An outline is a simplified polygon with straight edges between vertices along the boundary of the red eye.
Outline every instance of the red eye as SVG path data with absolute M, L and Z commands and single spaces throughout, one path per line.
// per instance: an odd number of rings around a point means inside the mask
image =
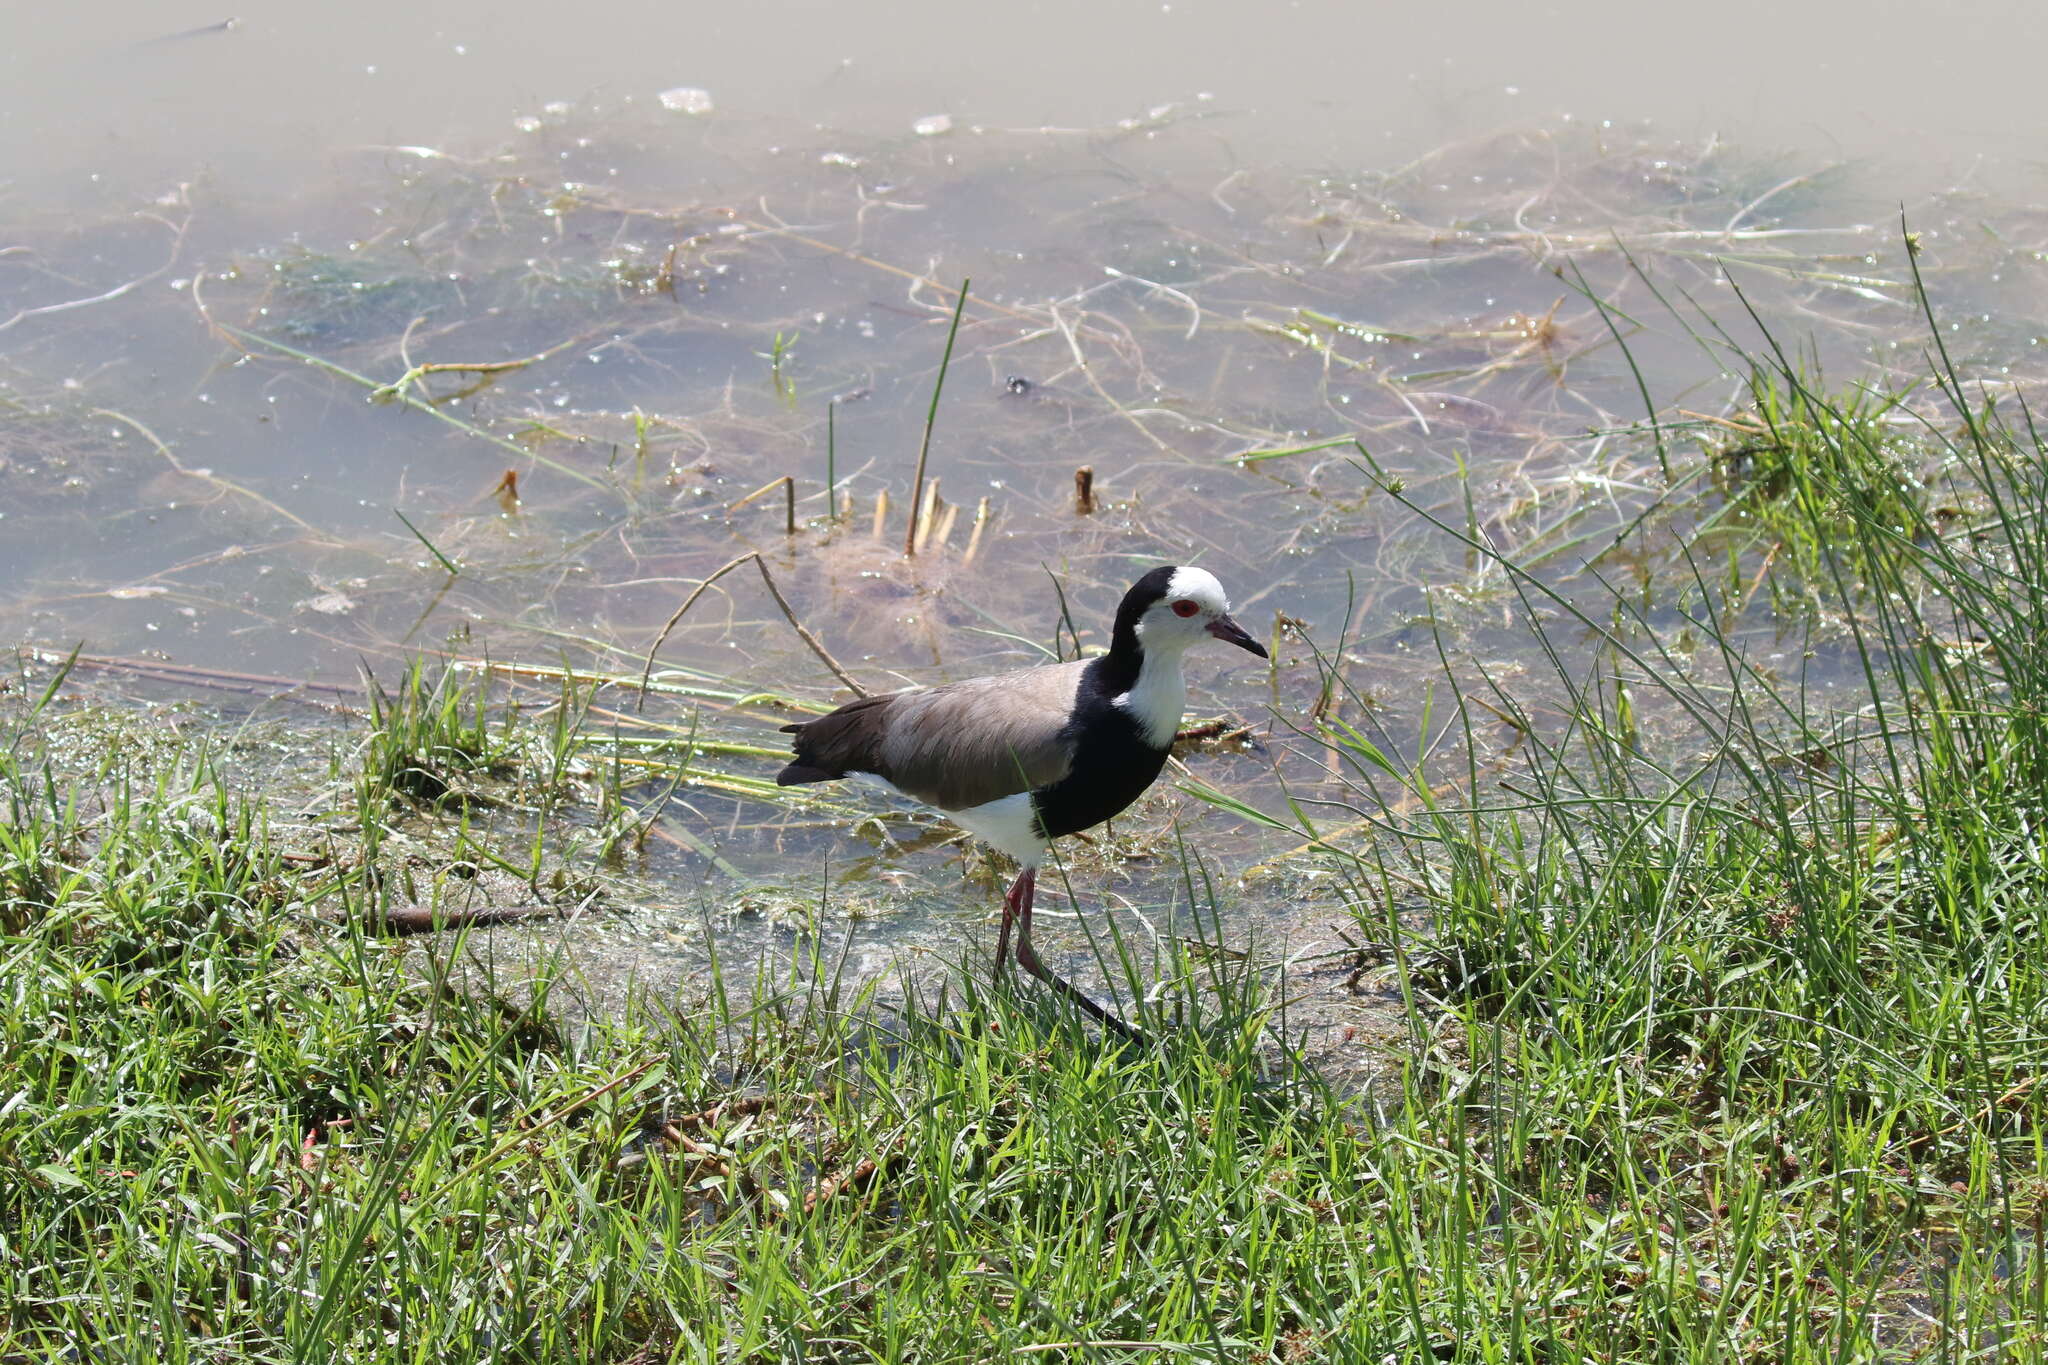
M 1195 601 L 1183 599 L 1172 603 L 1172 609 L 1179 616 L 1184 618 L 1196 615 L 1201 608 Z

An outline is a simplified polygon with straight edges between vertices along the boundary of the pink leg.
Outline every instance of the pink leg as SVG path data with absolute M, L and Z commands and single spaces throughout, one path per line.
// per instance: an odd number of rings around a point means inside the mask
M 1035 868 L 1026 871 L 1019 879 L 1019 886 L 1024 889 L 1018 909 L 1019 928 L 1016 959 L 1026 971 L 1042 980 L 1057 980 L 1041 963 L 1030 944 L 1030 932 L 1035 901 Z
M 1012 923 L 1017 913 L 1020 902 L 1026 906 L 1025 913 L 1028 919 L 1028 908 L 1035 886 L 1035 868 L 1027 867 L 1020 872 L 1006 896 L 994 964 L 993 976 L 1000 978 L 1007 964 Z

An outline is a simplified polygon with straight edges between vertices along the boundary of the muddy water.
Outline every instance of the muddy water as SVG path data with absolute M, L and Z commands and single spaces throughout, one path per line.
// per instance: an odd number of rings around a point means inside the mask
M 1059 590 L 1084 646 L 1099 644 L 1120 588 L 1152 562 L 1195 559 L 1217 571 L 1261 636 L 1294 619 L 1367 699 L 1390 752 L 1418 754 L 1440 629 L 1473 665 L 1512 678 L 1533 656 L 1507 584 L 1445 532 L 1375 489 L 1368 458 L 1444 522 L 1494 541 L 1592 604 L 1605 590 L 1584 565 L 1652 566 L 1669 545 L 1615 538 L 1670 487 L 1641 421 L 1645 388 L 1675 421 L 1663 459 L 1693 464 L 1739 388 L 1709 319 L 1754 346 L 1747 306 L 1834 375 L 1912 364 L 1921 343 L 1896 221 L 1903 201 L 1964 362 L 2023 381 L 2035 371 L 2044 226 L 2000 133 L 2030 12 L 1979 7 L 1905 44 L 1870 14 L 1776 17 L 1767 44 L 1658 33 L 1595 6 L 1465 16 L 1454 45 L 1422 19 L 1310 4 L 1263 20 L 1250 57 L 1238 9 L 1182 6 L 897 10 L 885 30 L 844 11 L 608 12 L 602 32 L 503 7 L 252 11 L 231 27 L 150 7 L 85 27 L 55 13 L 9 54 L 0 227 L 0 638 L 232 674 L 344 682 L 422 650 L 636 678 L 654 635 L 691 587 L 742 552 L 759 551 L 798 614 L 865 685 L 879 689 L 1023 665 L 1064 646 Z M 773 759 L 725 754 L 672 796 L 648 874 L 658 906 L 576 939 L 594 978 L 699 968 L 712 942 L 742 953 L 850 922 L 862 964 L 972 931 L 993 889 L 956 851 L 898 851 L 914 824 L 851 825 L 865 798 L 805 807 L 745 796 Z M 785 710 L 737 699 L 760 690 L 815 704 L 842 695 L 748 571 L 718 584 L 663 643 L 653 718 L 732 743 L 770 745 Z M 1340 794 L 1289 738 L 1322 689 L 1316 651 L 1289 635 L 1271 672 L 1218 650 L 1192 661 L 1197 710 L 1252 724 L 1253 746 L 1189 760 L 1197 777 L 1259 807 Z M 1147 944 L 1186 906 L 1176 829 L 1233 881 L 1288 845 L 1169 792 L 1075 866 L 1082 903 L 1123 904 Z M 1228 930 L 1311 956 L 1336 948 L 1343 899 L 1309 870 L 1283 870 L 1227 892 Z M 922 554 L 902 555 L 912 471 L 959 283 L 972 280 L 931 446 L 941 512 Z M 795 535 L 778 495 L 742 500 L 779 476 L 795 481 Z M 1076 512 L 1077 467 L 1093 469 L 1098 507 Z M 621 685 L 600 708 L 639 716 Z M 1747 626 L 1769 651 L 1780 623 Z

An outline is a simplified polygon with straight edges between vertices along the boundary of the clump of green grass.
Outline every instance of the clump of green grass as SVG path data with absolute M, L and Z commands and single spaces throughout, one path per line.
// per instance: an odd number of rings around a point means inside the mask
M 795 346 L 801 334 L 794 331 L 787 334 L 778 329 L 774 334 L 770 351 L 756 354 L 768 362 L 770 387 L 778 400 L 786 410 L 794 410 L 798 400 L 796 380 L 790 372 L 794 362 Z
M 489 713 L 489 673 L 429 668 L 422 660 L 411 660 L 393 693 L 366 674 L 370 729 L 360 749 L 358 784 L 362 807 L 368 811 L 397 798 L 432 807 L 461 794 L 459 785 L 466 777 L 500 775 L 512 771 L 516 741 L 507 714 L 494 729 Z
M 2048 608 L 2048 449 L 2029 422 L 2007 423 L 1944 366 L 1933 375 L 1953 421 L 1924 428 L 1941 484 L 1926 494 L 1902 484 L 1877 425 L 1899 396 L 1827 402 L 1775 352 L 1756 362 L 1778 473 L 1739 492 L 1805 562 L 1782 567 L 1840 628 L 1789 642 L 1811 667 L 1773 665 L 1742 626 L 1744 592 L 1684 556 L 1661 597 L 1619 588 L 1603 606 L 1572 602 L 1455 524 L 1438 524 L 1506 571 L 1546 647 L 1547 685 L 1452 667 L 1419 732 L 1459 747 L 1465 767 L 1450 775 L 1399 755 L 1430 747 L 1329 722 L 1309 737 L 1348 773 L 1348 809 L 1414 808 L 1372 848 L 1328 847 L 1355 878 L 1361 916 L 1390 945 L 1401 986 L 1417 1003 L 1421 1094 L 1491 1191 L 1491 1216 L 1470 1226 L 1465 1302 L 1481 1306 L 1459 1358 L 1838 1359 L 2044 1357 L 2048 1273 L 2041 1066 L 2048 1057 L 2048 863 L 2041 855 Z M 1541 617 L 1559 611 L 1593 651 L 1572 653 Z M 1921 511 L 1925 495 L 1972 512 L 1944 529 Z M 1507 720 L 1514 751 L 1496 755 L 1479 737 Z
M 1771 577 L 1776 602 L 1787 603 L 1811 584 L 1825 595 L 1830 573 L 1845 573 L 1851 583 L 1866 590 L 1884 571 L 1859 553 L 1859 529 L 1880 530 L 1887 538 L 1911 540 L 1932 530 L 1929 476 L 1937 472 L 1946 454 L 1937 435 L 1915 420 L 1905 405 L 1910 393 L 1853 386 L 1828 394 L 1801 370 L 1780 363 L 1751 365 L 1747 385 L 1749 404 L 1705 449 L 1722 506 L 1694 527 L 1694 538 L 1720 531 L 1745 530 L 1749 558 L 1786 571 Z M 1731 554 L 1731 574 L 1743 571 Z

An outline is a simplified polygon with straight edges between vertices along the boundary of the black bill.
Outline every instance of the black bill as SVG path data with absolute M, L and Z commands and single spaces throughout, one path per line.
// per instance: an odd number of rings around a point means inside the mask
M 1244 649 L 1262 658 L 1270 657 L 1267 650 L 1252 637 L 1228 615 L 1223 615 L 1210 623 L 1206 629 L 1217 638 Z

